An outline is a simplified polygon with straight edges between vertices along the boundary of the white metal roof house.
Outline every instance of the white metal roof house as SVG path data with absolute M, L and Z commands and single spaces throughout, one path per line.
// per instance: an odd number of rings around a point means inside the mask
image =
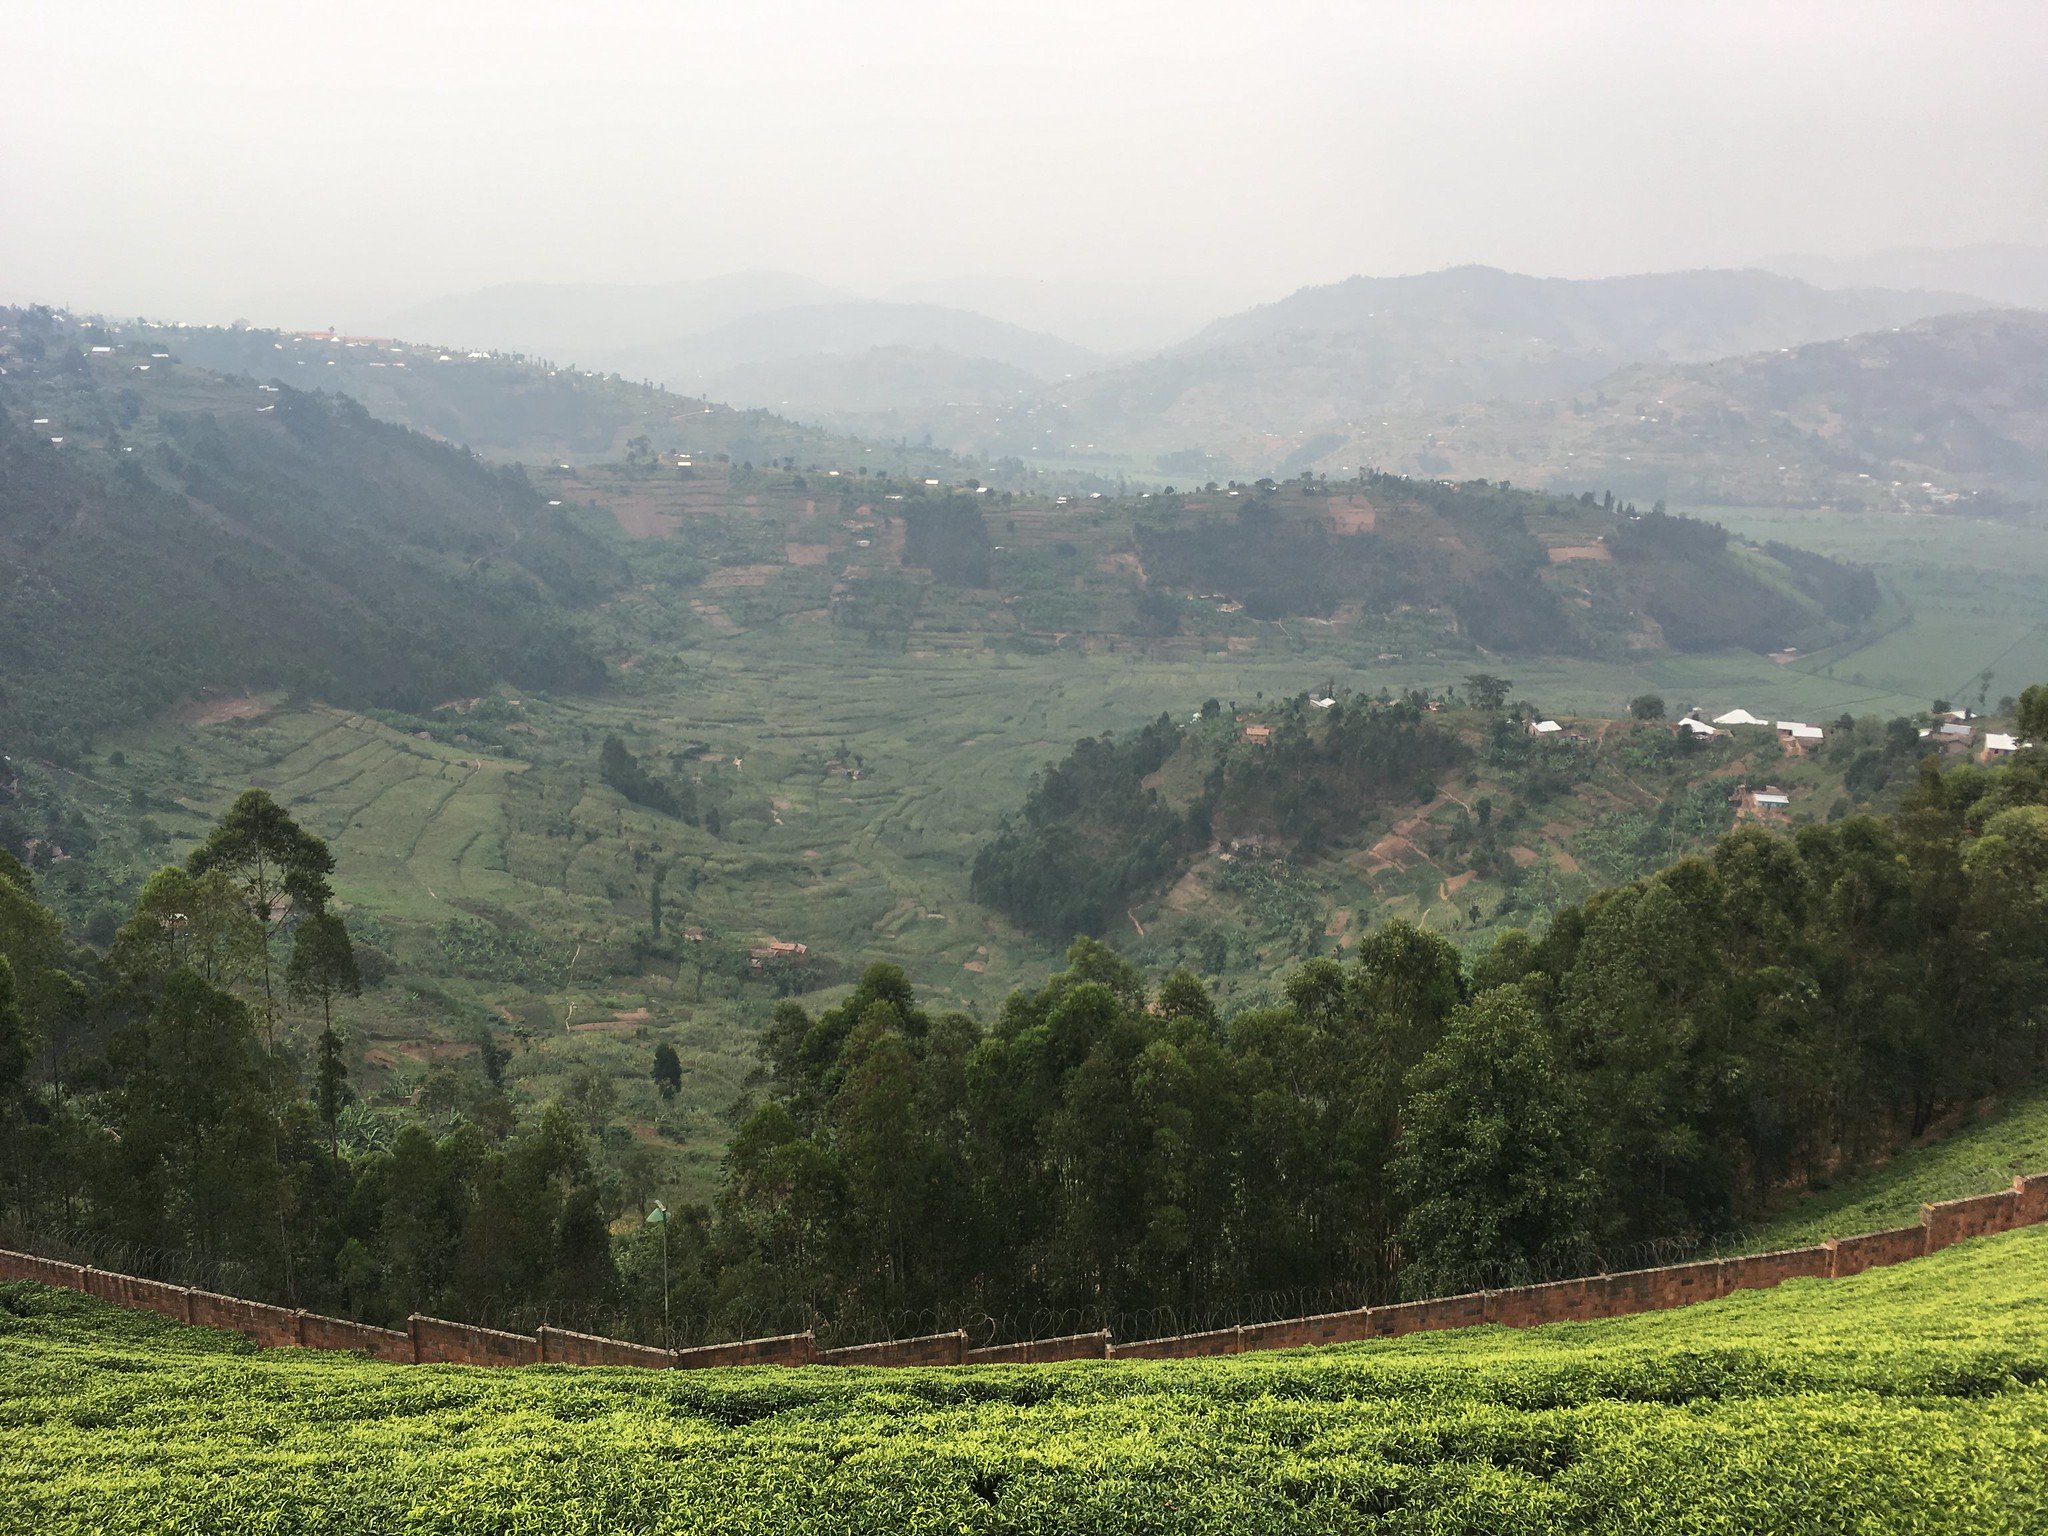
M 1745 709 L 1737 708 L 1713 719 L 1711 723 L 1717 726 L 1730 726 L 1747 725 L 1762 726 L 1768 721 L 1754 715 Z
M 1529 723 L 1528 732 L 1533 735 L 1548 735 L 1561 732 L 1562 727 L 1558 721 L 1546 719 Z

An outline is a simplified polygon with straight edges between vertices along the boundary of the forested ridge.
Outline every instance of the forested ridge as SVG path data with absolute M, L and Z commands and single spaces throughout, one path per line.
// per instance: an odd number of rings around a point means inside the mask
M 602 682 L 603 669 L 572 615 L 623 579 L 618 558 L 548 505 L 521 470 L 490 468 L 466 453 L 374 419 L 347 397 L 235 386 L 208 376 L 166 405 L 101 380 L 77 358 L 54 353 L 37 374 L 18 367 L 0 382 L 0 550 L 8 569 L 0 594 L 0 650 L 11 662 L 0 682 L 0 728 L 15 744 L 76 751 L 101 727 L 146 718 L 204 686 L 284 686 L 340 704 L 420 708 L 509 679 L 534 688 L 584 688 Z
M 1864 1167 L 1954 1108 L 2017 1090 L 2048 1066 L 2037 1019 L 2048 1002 L 2048 759 L 2035 750 L 1995 767 L 1925 765 L 1898 812 L 1805 826 L 1788 836 L 1747 827 L 1648 879 L 1613 888 L 1469 957 L 1429 931 L 1394 922 L 1365 937 L 1352 964 L 1317 959 L 1292 974 L 1280 1003 L 1221 1017 L 1207 985 L 1183 971 L 1151 984 L 1106 946 L 1079 940 L 1063 971 L 985 1020 L 930 1009 L 894 966 L 872 966 L 843 1001 L 817 1015 L 785 1002 L 762 1038 L 762 1075 L 739 1106 L 718 1198 L 668 1225 L 667 1303 L 679 1340 L 813 1325 L 869 1337 L 912 1321 L 1015 1333 L 1058 1321 L 1229 1316 L 1270 1296 L 1372 1300 L 1514 1282 L 1735 1232 L 1784 1191 Z M 333 856 L 258 790 L 247 793 L 188 862 L 157 877 L 107 955 L 71 947 L 16 863 L 0 868 L 0 1210 L 18 1242 L 63 1241 L 373 1321 L 416 1309 L 489 1321 L 568 1320 L 656 1338 L 664 1299 L 659 1231 L 633 1222 L 641 1198 L 621 1181 L 586 1106 L 566 1097 L 521 1122 L 501 1095 L 475 1100 L 439 1134 L 408 1122 L 382 1147 L 339 1146 L 350 1066 L 339 1029 L 356 982 L 351 943 L 327 892 Z M 2048 688 L 2021 698 L 2021 729 L 2048 729 Z
M 1716 524 L 1622 502 L 1542 495 L 1482 480 L 1454 484 L 1368 472 L 1342 489 L 1363 496 L 1376 512 L 1366 527 L 1346 530 L 1315 516 L 1283 515 L 1274 481 L 1260 481 L 1223 516 L 1138 523 L 1135 540 L 1151 584 L 1228 594 L 1261 619 L 1414 609 L 1448 610 L 1467 639 L 1496 654 L 1593 654 L 1610 650 L 1643 613 L 1658 622 L 1663 644 L 1682 652 L 1722 649 L 1776 650 L 1808 630 L 1853 627 L 1869 618 L 1879 600 L 1870 572 L 1782 544 L 1745 552 Z M 1557 543 L 1568 526 L 1579 543 L 1559 547 L 1611 556 L 1555 570 L 1533 520 Z
M 1436 775 L 1470 755 L 1454 733 L 1437 725 L 1418 697 L 1383 701 L 1353 699 L 1333 708 L 1312 732 L 1297 708 L 1260 747 L 1213 751 L 1198 790 L 1183 807 L 1151 782 L 1183 744 L 1181 728 L 1165 714 L 1125 738 L 1084 738 L 1063 760 L 1038 774 L 1020 811 L 1006 819 L 974 860 L 972 894 L 1028 929 L 1062 941 L 1076 934 L 1100 935 L 1123 915 L 1125 904 L 1177 874 L 1191 853 L 1230 833 L 1268 827 L 1287 837 L 1305 857 L 1357 826 L 1378 807 L 1433 794 Z M 1206 703 L 1198 719 L 1235 730 L 1214 700 Z

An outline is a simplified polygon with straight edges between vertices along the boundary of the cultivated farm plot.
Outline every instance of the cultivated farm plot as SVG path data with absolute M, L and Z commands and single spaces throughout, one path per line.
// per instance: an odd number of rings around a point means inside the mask
M 362 716 L 318 707 L 279 721 L 278 730 L 304 732 L 304 739 L 259 776 L 277 799 L 334 846 L 340 866 L 336 892 L 345 899 L 369 904 L 389 916 L 431 921 L 453 916 L 459 901 L 514 902 L 528 894 L 504 869 L 500 831 L 504 780 L 525 766 L 420 741 Z

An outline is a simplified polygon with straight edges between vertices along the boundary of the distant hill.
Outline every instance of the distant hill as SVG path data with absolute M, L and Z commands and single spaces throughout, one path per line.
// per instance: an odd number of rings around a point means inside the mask
M 841 355 L 879 348 L 916 349 L 991 361 L 1049 380 L 1088 369 L 1100 363 L 1099 355 L 1059 338 L 935 304 L 848 301 L 791 307 L 752 315 L 688 336 L 655 340 L 622 355 L 617 367 L 675 386 L 698 386 L 731 370 L 819 355 Z
M 511 285 L 418 306 L 394 318 L 390 327 L 402 336 L 473 350 L 548 358 L 553 366 L 621 375 L 745 407 L 766 407 L 816 422 L 848 410 L 883 413 L 877 430 L 888 431 L 899 412 L 957 401 L 962 370 L 1021 374 L 1029 390 L 1103 365 L 1104 355 L 1053 334 L 991 318 L 969 309 L 926 301 L 862 299 L 789 274 L 761 273 L 666 285 Z M 836 361 L 876 352 L 886 355 L 857 367 Z M 985 381 L 966 397 L 981 400 L 993 387 Z M 1014 396 L 1015 384 L 1006 381 L 996 392 Z
M 857 352 L 814 354 L 739 365 L 713 376 L 706 388 L 724 400 L 798 413 L 833 430 L 878 438 L 921 437 L 929 428 L 925 423 L 980 404 L 1001 405 L 1036 394 L 1044 382 L 1039 376 L 1008 363 L 931 348 L 885 346 Z
M 605 356 L 647 345 L 648 339 L 697 333 L 769 310 L 839 301 L 847 294 L 803 276 L 777 272 L 751 272 L 656 285 L 549 283 L 505 284 L 412 306 L 388 318 L 387 327 L 398 335 L 470 348 L 527 352 L 582 366 L 600 366 Z
M 1991 303 L 2013 307 L 2048 308 L 2048 246 L 1987 243 L 1956 247 L 1898 247 L 1851 259 L 1793 254 L 1765 258 L 1756 265 L 1826 288 L 1875 287 L 1957 290 L 1974 294 Z
M 1119 947 L 1157 965 L 1189 957 L 1213 972 L 1245 959 L 1304 958 L 1353 944 L 1367 915 L 1429 921 L 1469 942 L 1707 848 L 1742 815 L 1775 827 L 1894 807 L 1931 750 L 1910 723 L 1832 720 L 1821 752 L 1791 759 L 1767 725 L 1697 737 L 1673 721 L 1564 719 L 1550 735 L 1531 735 L 1534 705 L 1503 713 L 1443 699 L 1372 697 L 1338 689 L 1333 697 L 1207 704 L 1195 718 L 1162 715 L 1134 732 L 1083 739 L 1044 771 L 974 860 L 973 896 L 1048 940 L 1115 934 Z M 1782 793 L 1784 807 L 1759 807 L 1736 794 L 1740 785 Z
M 1503 403 L 1397 416 L 1319 447 L 1315 463 L 1332 472 L 1362 461 L 1397 470 L 1454 476 L 1507 476 L 1556 488 L 1610 487 L 1621 495 L 1689 501 L 2011 511 L 2048 497 L 2048 313 L 1990 310 L 1942 317 L 1853 337 L 1679 367 L 1643 366 L 1619 372 L 1564 400 L 1529 404 Z
M 1038 437 L 1093 439 L 1137 455 L 1202 451 L 1251 473 L 1271 469 L 1314 434 L 1358 428 L 1363 417 L 1482 401 L 1545 399 L 1584 388 L 1624 366 L 1655 361 L 1686 362 L 1852 334 L 1979 304 L 1965 295 L 1827 291 L 1784 277 L 1756 271 L 1700 271 L 1581 281 L 1534 278 L 1480 266 L 1398 278 L 1352 278 L 1218 321 L 1155 358 L 1078 379 L 1051 392 L 1001 440 L 1005 452 L 1027 451 Z
M 1482 266 L 1467 266 L 1395 278 L 1357 278 L 1301 290 L 1289 298 L 1216 321 L 1170 351 L 1174 354 L 1194 353 L 1302 332 L 1341 334 L 1381 331 L 1397 320 L 1418 318 L 1436 323 L 1447 343 L 1492 335 L 1550 346 L 1562 367 L 1575 358 L 1702 360 L 1752 349 L 1844 334 L 1960 308 L 1982 307 L 1982 301 L 1956 293 L 1833 292 L 1764 271 L 1707 269 L 1584 280 L 1533 277 Z
M 77 742 L 98 726 L 150 715 L 204 686 L 290 686 L 345 705 L 423 707 L 506 680 L 544 689 L 600 685 L 605 671 L 568 612 L 611 591 L 624 569 L 605 545 L 578 530 L 516 469 L 493 469 L 461 451 L 376 420 L 352 401 L 227 379 L 153 355 L 146 342 L 85 352 L 79 332 L 21 311 L 0 312 L 0 566 L 8 577 L 0 593 L 0 735 L 24 743 Z
M 715 464 L 678 471 L 657 466 L 592 467 L 550 478 L 559 496 L 612 514 L 635 537 L 679 540 L 701 561 L 745 565 L 745 607 L 757 616 L 827 612 L 832 623 L 875 637 L 912 632 L 1034 651 L 1136 642 L 1222 654 L 1304 626 L 1384 660 L 1405 656 L 1568 655 L 1624 659 L 1661 651 L 1817 649 L 1865 629 L 1879 606 L 1879 591 L 1870 574 L 1814 556 L 1800 561 L 1735 540 L 1713 524 L 1579 498 L 1546 497 L 1486 482 L 1451 485 L 1379 474 L 1338 482 L 1265 482 L 1240 490 L 1048 499 L 840 474 L 771 474 Z M 722 590 L 732 579 L 702 572 Z
M 118 327 L 119 333 L 214 371 L 348 393 L 379 417 L 476 450 L 490 458 L 535 463 L 580 462 L 624 456 L 637 437 L 655 451 L 729 455 L 734 461 L 763 463 L 783 459 L 919 472 L 973 470 L 994 483 L 1019 483 L 1023 470 L 958 462 L 948 451 L 864 443 L 760 409 L 741 409 L 591 370 L 551 366 L 521 355 L 447 349 L 388 338 L 364 338 L 225 327 L 175 327 L 135 324 Z
M 1106 354 L 1145 354 L 1179 341 L 1216 314 L 1232 311 L 1250 297 L 1243 285 L 1168 277 L 1087 280 L 963 276 L 906 282 L 878 296 L 887 300 L 932 303 L 976 312 L 1029 329 L 1060 336 Z

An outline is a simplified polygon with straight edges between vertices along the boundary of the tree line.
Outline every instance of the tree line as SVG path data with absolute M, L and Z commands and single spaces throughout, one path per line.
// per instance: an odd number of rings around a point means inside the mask
M 575 1316 L 605 1304 L 618 1283 L 590 1137 L 564 1104 L 548 1105 L 522 1124 L 500 1096 L 438 1139 L 418 1122 L 403 1124 L 384 1148 L 345 1154 L 337 1128 L 352 1095 L 349 1056 L 335 1013 L 362 985 L 346 924 L 331 908 L 332 853 L 259 789 L 245 792 L 187 861 L 154 875 L 104 955 L 68 945 L 56 918 L 36 901 L 30 871 L 0 852 L 0 1221 L 17 1240 L 78 1243 L 108 1263 L 166 1270 L 214 1286 L 391 1323 L 415 1308 L 490 1317 L 509 1307 Z
M 69 950 L 17 864 L 0 865 L 0 1202 L 17 1232 L 81 1232 L 226 1268 L 247 1290 L 389 1323 L 415 1309 L 499 1322 L 552 1318 L 658 1338 L 666 1299 L 678 1341 L 814 1325 L 865 1334 L 918 1322 L 1020 1332 L 1038 1321 L 1224 1315 L 1264 1294 L 1375 1301 L 1567 1274 L 1642 1244 L 1707 1240 L 1742 1228 L 1783 1192 L 1868 1166 L 1955 1109 L 2036 1081 L 2048 1063 L 2048 753 L 2033 750 L 2000 767 L 1922 765 L 1898 812 L 1771 832 L 1755 827 L 1471 954 L 1401 921 L 1367 933 L 1349 960 L 1313 959 L 1288 978 L 1282 1003 L 1222 1017 L 1207 984 L 1183 970 L 1151 985 L 1106 945 L 1079 938 L 1061 971 L 985 1020 L 929 1006 L 897 967 L 872 965 L 842 1000 L 818 1012 L 785 1000 L 762 1034 L 760 1079 L 736 1123 L 716 1197 L 654 1229 L 602 1174 L 588 1125 L 565 1103 L 460 1116 L 443 1135 L 409 1123 L 383 1148 L 341 1150 L 332 1129 L 348 1073 L 327 1021 L 352 988 L 346 933 L 328 912 L 328 851 L 252 790 L 184 866 L 157 876 L 104 959 Z M 2048 737 L 2048 688 L 2022 700 L 2021 730 Z M 673 1057 L 653 1063 L 664 1090 L 681 1080 Z
M 1507 1284 L 1583 1269 L 1636 1245 L 1713 1239 L 1760 1216 L 1774 1195 L 1869 1166 L 1951 1109 L 2020 1088 L 2048 1065 L 2039 1019 L 2048 1003 L 2048 754 L 2032 752 L 2001 768 L 1923 766 L 1900 811 L 1774 833 L 1748 826 L 1647 879 L 1613 888 L 1468 958 L 1439 936 L 1398 921 L 1369 934 L 1350 963 L 1311 960 L 1287 982 L 1284 1004 L 1219 1018 L 1207 987 L 1183 971 L 1150 990 L 1117 954 L 1084 938 L 1044 988 L 1014 995 L 990 1024 L 921 1007 L 900 971 L 875 966 L 843 1003 L 815 1016 L 785 1002 L 764 1040 L 769 1096 L 734 1138 L 718 1203 L 701 1217 L 697 1303 L 710 1320 L 741 1302 L 783 1316 L 1125 1316 L 1163 1308 L 1198 1316 L 1266 1292 L 1343 1292 L 1365 1301 Z M 2048 690 L 2031 690 L 2037 734 Z

